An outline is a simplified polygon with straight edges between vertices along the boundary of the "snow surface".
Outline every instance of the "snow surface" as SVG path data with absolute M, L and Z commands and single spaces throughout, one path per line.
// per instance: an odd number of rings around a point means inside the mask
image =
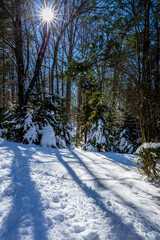
M 24 145 L 7 141 L 0 139 L 0 239 L 3 240 L 143 240 L 160 240 L 160 189 L 145 180 L 137 171 L 132 162 L 134 155 L 127 154 L 86 152 L 78 149 L 71 151 L 67 149 L 58 149 L 33 145 Z

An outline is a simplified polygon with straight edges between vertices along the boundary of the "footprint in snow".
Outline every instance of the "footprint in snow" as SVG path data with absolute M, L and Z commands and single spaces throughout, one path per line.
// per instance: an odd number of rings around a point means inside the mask
M 53 222 L 51 218 L 49 217 L 48 216 L 46 220 L 48 227 L 49 227 L 53 225 Z
M 84 231 L 85 231 L 85 226 L 77 225 L 75 225 L 73 226 L 75 233 L 80 233 Z
M 64 210 L 67 206 L 67 204 L 65 203 L 61 203 L 62 210 L 63 208 Z
M 22 231 L 22 235 L 28 235 L 28 230 L 27 229 L 23 229 Z
M 112 204 L 109 200 L 107 203 L 108 206 L 112 206 Z
M 83 236 L 83 239 L 86 240 L 99 240 L 99 235 L 95 232 L 91 232 L 85 236 Z
M 70 218 L 74 218 L 76 214 L 75 214 L 74 210 L 72 213 L 72 210 L 69 214 L 69 215 Z
M 64 221 L 64 215 L 63 214 L 59 214 L 55 216 L 54 219 L 59 221 L 62 222 Z
M 59 203 L 59 201 L 60 201 L 58 197 L 53 197 L 52 201 L 55 203 Z

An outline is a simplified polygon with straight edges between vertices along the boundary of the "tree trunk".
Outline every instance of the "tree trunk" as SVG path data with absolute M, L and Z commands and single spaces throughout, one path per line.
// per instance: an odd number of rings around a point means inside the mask
M 3 83 L 2 88 L 3 94 L 2 101 L 3 105 L 2 105 L 4 109 L 6 106 L 6 96 L 5 81 L 5 63 L 4 48 L 4 43 L 3 46 Z
M 21 4 L 22 4 L 21 0 L 15 0 L 15 6 L 12 7 L 15 8 L 15 12 L 16 14 L 14 24 L 14 31 L 15 49 L 16 61 L 17 65 L 18 83 L 18 91 L 19 105 L 21 108 L 24 104 L 24 82 L 25 76 L 24 69 L 23 52 L 23 40 L 22 33 L 21 10 Z
M 78 147 L 78 141 L 81 137 L 81 136 L 80 129 L 81 131 L 80 126 L 80 122 L 82 114 L 82 109 L 81 111 L 82 105 L 82 91 L 80 87 L 78 89 L 78 102 L 77 117 L 77 121 L 76 136 L 76 144 Z
M 67 121 L 70 122 L 70 118 L 71 104 L 71 79 L 69 78 L 67 78 L 66 87 L 66 109 Z M 69 39 L 69 49 L 68 60 L 68 64 L 69 66 L 72 60 L 73 54 L 73 22 L 70 26 Z M 70 77 L 70 74 L 69 75 Z
M 113 86 L 112 91 L 113 95 L 112 106 L 115 111 L 116 108 L 116 103 L 117 89 L 119 78 L 119 70 L 115 68 L 114 71 L 114 73 Z
M 151 73 L 151 69 L 149 60 L 150 52 L 150 0 L 145 0 L 144 3 L 145 12 L 144 27 L 143 47 L 142 58 L 142 90 L 141 109 L 140 117 L 142 136 L 143 141 L 153 141 L 155 137 L 155 129 L 154 114 L 153 103 L 152 90 Z
M 35 70 L 34 71 L 34 75 L 25 94 L 25 104 L 27 104 L 29 97 L 29 96 L 33 89 L 37 80 L 39 77 L 41 68 L 45 53 L 46 49 L 48 45 L 49 40 L 51 31 L 49 29 L 48 32 L 45 32 L 42 40 L 41 48 L 40 48 L 36 62 Z

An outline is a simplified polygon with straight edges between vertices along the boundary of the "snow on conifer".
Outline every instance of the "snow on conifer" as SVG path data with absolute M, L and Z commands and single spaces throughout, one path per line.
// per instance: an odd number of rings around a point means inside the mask
M 59 118 L 59 114 L 62 110 L 59 102 L 54 98 L 50 97 L 46 97 L 43 101 L 38 99 L 33 95 L 30 99 L 29 105 L 21 109 L 17 107 L 11 111 L 8 111 L 5 115 L 5 121 L 4 125 L 7 129 L 7 139 L 27 144 L 39 144 L 44 146 L 48 146 L 62 148 L 69 148 L 72 146 L 71 139 L 71 133 L 69 129 L 71 127 L 65 123 L 61 123 L 62 119 Z
M 133 153 L 135 150 L 135 148 L 133 144 L 130 140 L 129 131 L 128 129 L 124 129 L 120 134 L 119 142 L 118 146 L 119 152 L 124 153 Z
M 38 141 L 39 128 L 38 124 L 36 124 L 33 120 L 33 116 L 32 112 L 27 112 L 27 114 L 25 120 L 24 127 L 24 131 L 25 133 L 23 138 L 24 142 L 31 144 L 32 143 L 37 143 Z
M 124 125 L 121 129 L 120 133 L 119 134 L 117 147 L 117 151 L 121 153 L 134 153 L 139 145 L 141 144 L 141 136 L 139 126 L 139 119 L 133 115 L 125 115 L 124 118 Z
M 100 119 L 99 118 L 98 122 L 93 125 L 90 130 L 88 136 L 88 140 L 85 147 L 87 149 L 85 150 L 94 151 L 102 151 L 102 150 L 106 151 L 110 151 L 111 149 L 109 137 L 108 137 L 106 129 L 104 124 L 102 120 Z
M 160 143 L 153 142 L 147 143 L 146 142 L 144 143 L 138 147 L 138 149 L 136 151 L 137 155 L 138 154 L 142 153 L 144 149 L 150 149 L 148 148 L 155 149 L 160 148 Z

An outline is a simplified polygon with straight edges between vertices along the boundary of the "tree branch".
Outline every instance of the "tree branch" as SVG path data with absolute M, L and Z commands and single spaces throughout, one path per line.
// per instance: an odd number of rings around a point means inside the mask
M 9 58 L 16 67 L 17 69 L 17 66 L 15 62 L 14 61 L 10 56 L 4 49 L 0 48 L 0 51 L 3 51 Z
M 4 35 L 3 38 L 4 43 L 5 43 L 15 51 L 15 47 Z

